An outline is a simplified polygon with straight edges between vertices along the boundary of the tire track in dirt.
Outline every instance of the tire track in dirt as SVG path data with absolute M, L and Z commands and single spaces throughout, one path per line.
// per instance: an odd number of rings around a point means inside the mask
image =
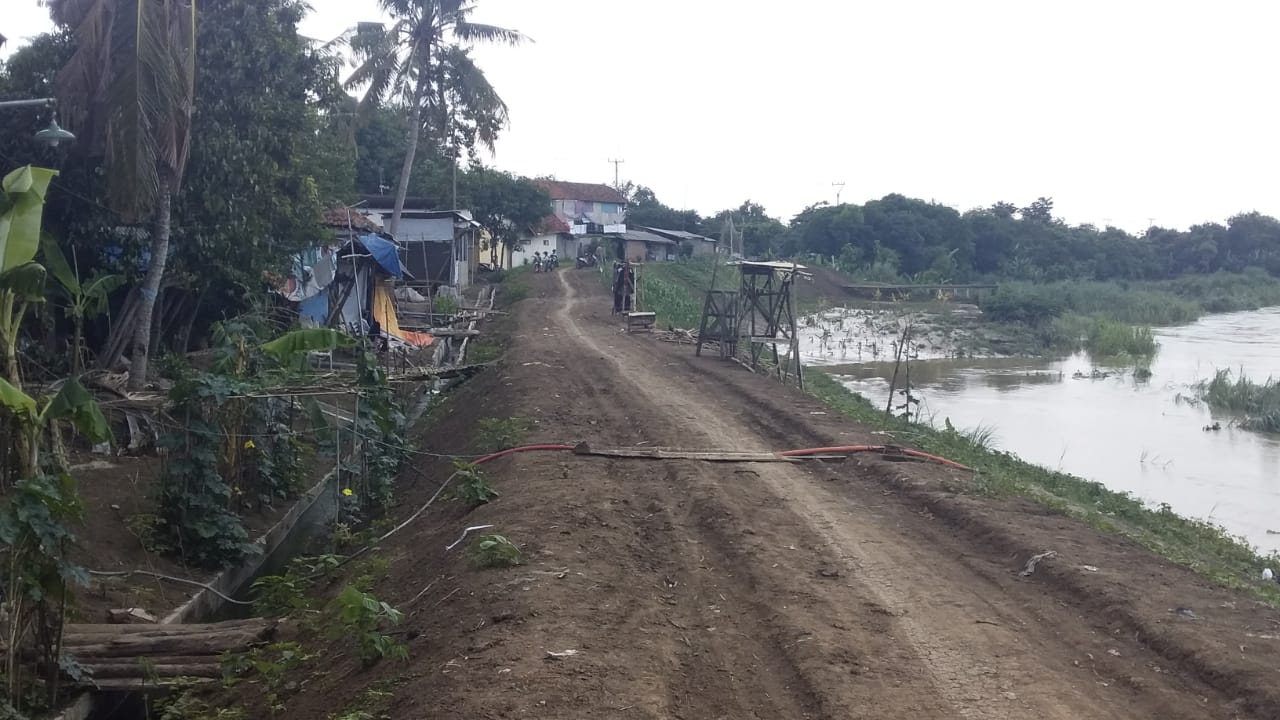
M 948 553 L 916 543 L 899 528 L 882 525 L 884 519 L 823 488 L 809 471 L 791 466 L 764 464 L 753 466 L 754 477 L 733 487 L 736 494 L 751 486 L 786 517 L 776 522 L 811 541 L 805 551 L 834 562 L 848 582 L 838 597 L 793 574 L 790 590 L 808 592 L 799 605 L 822 608 L 821 615 L 853 630 L 846 636 L 817 637 L 799 652 L 797 643 L 782 643 L 782 650 L 814 681 L 809 692 L 822 700 L 822 715 L 833 715 L 848 708 L 880 705 L 899 717 L 1046 718 L 1121 718 L 1143 716 L 1158 706 L 1161 717 L 1203 717 L 1203 708 L 1189 708 L 1182 697 L 1167 699 L 1161 691 L 1142 698 L 1102 682 L 1071 662 L 1069 648 L 1058 647 L 1053 627 L 1042 633 L 1041 618 L 1005 598 L 989 599 L 990 579 L 974 578 Z M 570 339 L 615 366 L 618 380 L 630 386 L 629 397 L 670 415 L 666 444 L 711 449 L 759 450 L 777 433 L 754 422 L 733 420 L 710 384 L 664 376 L 662 357 L 636 349 L 642 341 L 620 336 L 607 350 L 599 343 L 600 328 L 578 323 L 579 304 L 574 288 L 558 273 L 566 298 L 555 317 Z M 840 701 L 854 694 L 827 671 L 840 665 L 850 643 L 873 645 L 887 638 L 897 652 L 884 655 L 899 672 L 892 705 L 886 706 L 884 695 L 858 699 L 857 706 Z M 701 535 L 729 556 L 735 543 L 711 517 L 734 504 L 722 488 L 706 501 L 700 524 Z M 773 554 L 756 544 L 761 552 L 739 557 L 740 571 L 751 578 L 745 592 L 760 597 L 786 597 L 776 573 L 753 571 L 762 555 Z M 789 623 L 756 607 L 749 614 L 759 623 L 753 634 L 781 631 Z M 720 488 L 709 476 L 721 470 L 694 470 L 701 486 Z M 932 707 L 917 707 L 906 713 L 908 698 L 936 698 Z M 797 617 L 791 629 L 819 627 L 813 618 Z M 762 515 L 758 508 L 745 515 Z

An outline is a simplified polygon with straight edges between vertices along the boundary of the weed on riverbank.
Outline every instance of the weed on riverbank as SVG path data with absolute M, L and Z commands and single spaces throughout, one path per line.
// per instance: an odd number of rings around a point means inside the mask
M 808 391 L 839 412 L 876 429 L 890 432 L 898 441 L 969 466 L 975 470 L 971 491 L 994 496 L 1018 496 L 1028 498 L 1085 522 L 1099 530 L 1127 537 L 1161 556 L 1197 571 L 1221 586 L 1247 591 L 1265 602 L 1280 607 L 1280 585 L 1258 581 L 1261 568 L 1280 565 L 1280 556 L 1262 557 L 1240 539 L 1232 537 L 1217 525 L 1176 515 L 1166 504 L 1153 510 L 1129 494 L 1112 491 L 1101 484 L 1022 461 L 1010 453 L 989 449 L 989 436 L 977 436 L 948 427 L 938 429 L 890 417 L 825 373 L 816 372 L 805 375 Z
M 1230 370 L 1218 370 L 1212 380 L 1202 382 L 1195 387 L 1196 397 L 1215 411 L 1241 415 L 1240 426 L 1250 430 L 1275 433 L 1280 432 L 1280 381 L 1270 378 L 1260 383 L 1252 381 L 1242 373 L 1234 376 Z

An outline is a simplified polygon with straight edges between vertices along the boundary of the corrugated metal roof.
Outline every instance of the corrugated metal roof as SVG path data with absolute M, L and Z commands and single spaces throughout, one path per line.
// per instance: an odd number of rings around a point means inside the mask
M 717 242 L 714 238 L 711 238 L 694 233 L 680 230 L 672 230 L 650 227 L 640 227 L 640 229 L 674 239 L 681 239 L 694 241 Z
M 647 231 L 630 228 L 620 236 L 629 241 L 635 241 L 654 244 L 673 245 L 677 244 L 676 241 Z
M 568 182 L 552 180 L 537 180 L 533 182 L 548 192 L 552 200 L 576 200 L 581 201 L 626 204 L 626 198 L 615 189 L 607 185 L 601 184 Z

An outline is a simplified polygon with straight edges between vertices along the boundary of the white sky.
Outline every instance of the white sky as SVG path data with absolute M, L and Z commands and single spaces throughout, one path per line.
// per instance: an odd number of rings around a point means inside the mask
M 1108 223 L 1140 231 L 1149 221 L 1178 228 L 1254 209 L 1279 217 L 1280 103 L 1275 97 L 1280 4 L 1269 0 L 1159 1 L 893 0 L 480 0 L 475 20 L 517 28 L 537 41 L 522 48 L 481 48 L 477 57 L 511 108 L 512 122 L 492 163 L 518 173 L 589 182 L 612 182 L 611 158 L 623 158 L 622 177 L 652 187 L 666 203 L 710 213 L 751 198 L 784 220 L 809 203 L 834 198 L 833 182 L 845 181 L 841 199 L 860 203 L 894 191 L 966 209 L 1003 199 L 1023 206 L 1040 195 L 1054 197 L 1057 213 L 1072 222 Z M 360 20 L 380 20 L 376 0 L 311 0 L 316 12 L 303 24 L 304 34 L 327 39 Z M 50 24 L 35 0 L 0 0 L 0 29 L 13 47 Z

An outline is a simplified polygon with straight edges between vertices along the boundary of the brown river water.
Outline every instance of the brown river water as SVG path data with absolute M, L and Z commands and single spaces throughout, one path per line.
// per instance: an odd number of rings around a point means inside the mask
M 993 446 L 1034 463 L 1100 482 L 1112 489 L 1130 493 L 1154 507 L 1164 503 L 1181 515 L 1212 521 L 1266 553 L 1280 551 L 1280 436 L 1234 428 L 1230 416 L 1220 416 L 1184 399 L 1194 394 L 1189 386 L 1212 377 L 1218 369 L 1242 370 L 1254 381 L 1280 375 L 1280 307 L 1256 311 L 1211 315 L 1189 325 L 1156 329 L 1159 350 L 1150 367 L 1151 379 L 1137 381 L 1130 372 L 1094 364 L 1082 354 L 1059 360 L 1015 359 L 920 360 L 911 363 L 911 383 L 922 400 L 923 416 L 940 426 L 947 417 L 958 429 L 989 428 L 994 432 Z M 894 366 L 887 362 L 850 363 L 832 354 L 812 352 L 804 358 L 809 365 L 825 365 L 844 385 L 883 406 Z M 1223 427 L 1217 432 L 1204 430 L 1217 420 Z M 1094 369 L 1112 374 L 1096 377 Z

